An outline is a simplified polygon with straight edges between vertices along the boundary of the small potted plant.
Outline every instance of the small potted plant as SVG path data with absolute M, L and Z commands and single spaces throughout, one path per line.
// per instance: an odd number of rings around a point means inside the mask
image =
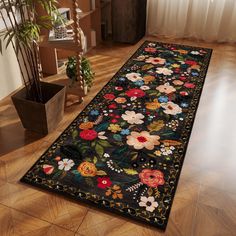
M 54 26 L 53 17 L 57 11 L 57 0 L 19 0 L 15 1 L 9 0 L 0 0 L 0 15 L 6 29 L 0 39 L 0 50 L 2 53 L 2 40 L 6 39 L 6 47 L 11 44 L 15 53 L 21 73 L 22 78 L 19 77 L 20 81 L 22 79 L 24 83 L 24 88 L 18 91 L 11 97 L 23 125 L 26 129 L 37 132 L 42 134 L 46 134 L 53 130 L 63 117 L 64 111 L 65 87 L 57 84 L 47 83 L 42 81 L 43 75 L 42 76 L 41 63 L 39 53 L 39 45 L 41 29 L 50 29 Z M 40 8 L 46 15 L 39 16 L 36 9 Z
M 93 84 L 94 77 L 95 73 L 92 70 L 90 62 L 86 57 L 84 57 L 82 58 L 81 67 L 81 71 L 84 82 L 84 91 L 86 95 L 88 91 L 89 91 Z M 71 79 L 71 85 L 69 86 L 73 86 L 74 82 L 75 84 L 77 80 L 76 71 L 76 64 L 77 62 L 75 57 L 69 57 L 68 60 L 66 69 L 66 73 L 69 79 Z
M 53 24 L 54 32 L 54 37 L 57 39 L 63 39 L 67 37 L 67 29 L 65 23 L 65 19 L 62 18 L 59 14 L 55 14 L 54 19 L 54 26 Z

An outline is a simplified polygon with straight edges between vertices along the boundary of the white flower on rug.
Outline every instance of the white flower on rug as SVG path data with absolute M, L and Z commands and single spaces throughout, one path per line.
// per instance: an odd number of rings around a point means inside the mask
M 136 113 L 133 111 L 126 111 L 125 114 L 122 115 L 123 120 L 127 121 L 130 124 L 141 124 L 145 122 L 142 120 L 144 117 L 144 115 L 140 113 Z
M 157 68 L 156 73 L 166 75 L 172 75 L 173 71 L 167 68 Z
M 143 90 L 146 91 L 144 90 L 149 90 L 151 88 L 148 86 L 144 85 L 139 88 Z
M 142 207 L 146 207 L 146 210 L 150 212 L 152 212 L 158 207 L 158 203 L 155 201 L 154 197 L 150 196 L 152 197 L 146 197 L 142 196 L 140 199 L 139 206 Z
M 64 169 L 65 171 L 69 171 L 75 164 L 73 160 L 69 159 L 63 159 L 63 160 L 58 162 L 58 169 L 62 170 Z
M 138 80 L 142 80 L 141 74 L 139 73 L 129 73 L 127 74 L 126 75 L 127 79 L 133 82 L 140 81 Z
M 108 139 L 105 135 L 104 137 L 105 131 L 100 132 L 98 134 L 98 138 L 104 140 Z
M 135 59 L 133 60 L 140 61 L 144 61 L 146 57 L 145 55 L 141 55 L 139 56 Z
M 166 60 L 162 58 L 158 57 L 151 57 L 147 58 L 145 62 L 148 63 L 150 63 L 154 65 L 160 64 L 161 65 L 165 64 Z
M 161 103 L 161 107 L 164 109 L 164 113 L 171 115 L 176 115 L 182 113 L 182 108 L 180 107 L 176 104 L 172 102 L 169 102 L 165 103 Z
M 165 83 L 167 84 L 161 85 L 155 88 L 159 91 L 159 92 L 169 94 L 174 92 L 177 90 L 172 86 L 168 84 L 170 83 Z
M 195 55 L 199 55 L 201 53 L 197 51 L 191 51 L 191 54 Z
M 161 138 L 157 135 L 150 135 L 150 133 L 146 131 L 138 132 L 133 131 L 128 137 L 127 135 L 127 144 L 134 147 L 135 149 L 139 150 L 145 148 L 149 150 L 153 150 L 155 146 L 160 144 L 159 139 Z
M 149 43 L 148 46 L 153 47 L 157 46 L 156 45 L 155 43 Z
M 162 145 L 160 146 L 160 150 L 162 154 L 162 155 L 167 156 L 171 154 L 172 154 L 175 149 L 175 147 L 173 146 L 168 146 Z

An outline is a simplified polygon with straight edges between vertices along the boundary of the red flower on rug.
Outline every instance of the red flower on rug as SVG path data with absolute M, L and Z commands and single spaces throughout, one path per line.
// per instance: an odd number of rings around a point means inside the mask
M 184 91 L 181 91 L 180 94 L 182 96 L 188 96 L 189 95 L 188 92 Z
M 183 85 L 187 88 L 195 88 L 195 84 L 191 83 L 188 83 L 188 82 Z
M 52 173 L 54 169 L 55 168 L 51 165 L 49 165 L 45 164 L 44 166 L 43 164 L 43 169 L 44 173 L 48 175 L 52 174 Z
M 97 177 L 97 182 L 98 182 L 97 186 L 100 188 L 105 189 L 106 187 L 110 187 L 112 184 L 112 183 L 109 177 L 99 177 L 98 179 Z
M 109 94 L 105 94 L 104 97 L 105 99 L 110 100 L 114 100 L 115 96 L 115 95 L 111 93 Z
M 192 65 L 190 66 L 195 65 L 197 64 L 197 62 L 192 60 L 189 60 L 185 61 L 185 64 Z
M 145 96 L 145 92 L 142 91 L 144 90 L 138 89 L 134 89 L 136 88 L 132 89 L 131 89 L 126 92 L 126 95 L 129 97 L 138 97 L 139 98 Z
M 158 187 L 159 185 L 163 185 L 165 183 L 164 178 L 164 176 L 162 172 L 158 170 L 145 169 L 144 168 L 140 174 L 139 172 L 139 176 L 141 180 L 141 182 L 149 186 L 150 187 Z
M 80 132 L 80 136 L 82 139 L 90 141 L 96 139 L 98 135 L 96 131 L 94 130 L 84 130 Z
M 116 109 L 117 107 L 118 106 L 114 103 L 112 104 L 111 104 L 107 107 L 110 109 Z

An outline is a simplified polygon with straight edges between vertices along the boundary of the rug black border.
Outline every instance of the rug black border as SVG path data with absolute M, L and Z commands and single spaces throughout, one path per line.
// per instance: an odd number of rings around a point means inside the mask
M 150 225 L 158 229 L 165 230 L 167 226 L 170 213 L 172 207 L 180 176 L 184 162 L 189 142 L 194 124 L 202 93 L 210 63 L 213 50 L 209 48 L 206 48 L 188 45 L 182 44 L 178 44 L 168 43 L 150 40 L 145 40 L 133 54 L 129 58 L 117 72 L 103 87 L 85 107 L 81 111 L 71 123 L 67 127 L 46 150 L 39 158 L 35 163 L 26 173 L 19 181 L 23 183 L 29 184 L 29 185 L 37 187 L 37 189 L 41 189 L 64 196 L 69 199 L 73 199 L 78 203 L 84 203 L 90 205 L 95 206 L 95 208 L 99 208 L 105 211 L 108 211 L 114 214 L 130 218 L 135 221 L 137 221 L 146 225 Z M 46 154 L 53 144 L 57 142 L 63 134 L 67 132 L 71 125 L 81 114 L 96 98 L 111 81 L 125 66 L 127 66 L 130 61 L 147 43 L 156 43 L 164 45 L 181 46 L 189 48 L 206 50 L 208 54 L 208 59 L 204 73 L 203 80 L 199 94 L 197 103 L 195 111 L 191 123 L 192 121 L 191 127 L 189 131 L 188 139 L 186 143 L 186 147 L 182 155 L 182 160 L 176 180 L 173 193 L 171 195 L 171 203 L 166 215 L 166 219 L 165 223 L 161 225 L 151 222 L 145 220 L 141 218 L 137 218 L 137 217 L 125 212 L 122 212 L 118 210 L 113 208 L 105 207 L 104 205 L 100 205 L 92 201 L 73 196 L 67 192 L 63 192 L 57 189 L 53 189 L 39 183 L 33 182 L 28 181 L 25 177 L 28 172 L 36 166 L 38 162 L 44 154 Z

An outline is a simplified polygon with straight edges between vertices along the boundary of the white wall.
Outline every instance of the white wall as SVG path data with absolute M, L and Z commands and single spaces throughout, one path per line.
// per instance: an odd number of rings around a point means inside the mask
M 4 98 L 5 97 L 18 88 L 22 85 L 22 81 L 20 71 L 15 54 L 14 53 L 12 46 L 8 45 L 10 46 L 5 51 L 5 45 L 3 45 L 3 54 L 0 53 L 0 99 Z

